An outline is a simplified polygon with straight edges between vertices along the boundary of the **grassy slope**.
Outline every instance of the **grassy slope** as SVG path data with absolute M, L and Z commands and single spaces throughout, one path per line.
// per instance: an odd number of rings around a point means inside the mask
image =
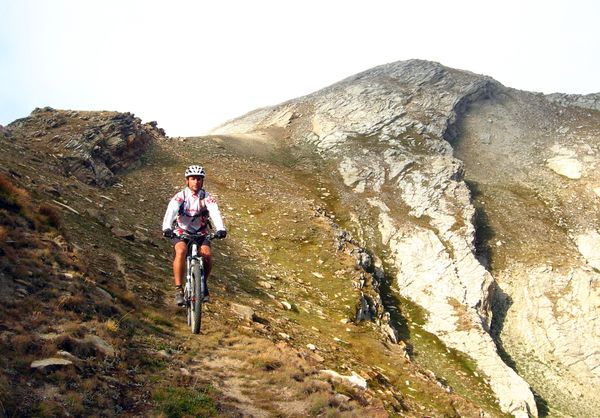
M 234 147 L 235 141 L 202 138 L 156 143 L 144 157 L 142 167 L 123 176 L 118 187 L 100 190 L 48 173 L 42 178 L 38 173 L 44 161 L 16 144 L 3 143 L 3 166 L 22 176 L 10 180 L 30 191 L 34 201 L 60 201 L 79 211 L 78 215 L 54 203 L 49 204 L 59 213 L 80 274 L 72 274 L 64 286 L 48 275 L 45 290 L 67 286 L 67 295 L 53 290 L 38 315 L 18 306 L 13 308 L 43 318 L 23 328 L 3 311 L 2 330 L 4 358 L 20 362 L 15 375 L 8 360 L 4 362 L 0 398 L 8 416 L 24 411 L 45 415 L 114 413 L 182 415 L 186 413 L 239 416 L 242 410 L 255 416 L 282 415 L 300 416 L 326 413 L 357 416 L 386 414 L 405 416 L 479 416 L 480 406 L 493 415 L 500 415 L 487 388 L 466 366 L 409 321 L 417 364 L 404 359 L 399 348 L 382 340 L 375 326 L 346 324 L 339 321 L 352 316 L 359 296 L 351 284 L 358 274 L 352 256 L 336 250 L 333 224 L 316 207 L 333 208 L 321 199 L 323 189 L 334 191 L 336 184 L 323 168 L 318 176 L 307 175 L 320 163 L 309 158 L 310 154 L 275 148 Z M 171 306 L 170 249 L 158 232 L 168 198 L 182 185 L 182 171 L 190 163 L 203 163 L 208 171 L 207 189 L 218 197 L 230 237 L 214 244 L 216 266 L 211 288 L 214 302 L 206 308 L 202 334 L 198 337 L 188 333 L 183 312 Z M 51 355 L 61 346 L 79 356 L 76 367 L 42 373 L 29 370 L 29 361 Z M 317 373 L 322 369 L 333 369 L 343 374 L 358 373 L 369 379 L 369 391 L 363 392 L 329 381 Z M 86 353 L 80 341 L 88 334 L 98 334 L 118 351 L 115 357 Z M 239 320 L 230 308 L 231 301 L 254 307 L 258 321 Z M 109 230 L 116 226 L 136 232 L 134 242 L 115 237 Z M 426 370 L 430 368 L 458 392 L 447 393 Z M 58 334 L 51 346 L 40 343 L 41 335 Z M 15 337 L 34 343 L 8 348 Z M 57 199 L 43 190 L 49 185 L 61 191 Z M 97 286 L 109 292 L 113 298 L 102 299 Z M 56 265 L 49 260 L 45 267 L 48 274 Z M 282 302 L 291 302 L 295 308 L 287 311 Z M 11 281 L 13 274 L 4 272 L 3 280 Z M 313 353 L 306 344 L 314 344 L 318 349 Z

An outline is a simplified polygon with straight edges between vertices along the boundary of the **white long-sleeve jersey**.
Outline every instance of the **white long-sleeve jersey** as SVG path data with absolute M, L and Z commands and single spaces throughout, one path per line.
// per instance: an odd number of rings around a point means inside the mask
M 173 222 L 176 221 L 176 227 L 181 231 L 174 231 L 180 233 L 184 231 L 207 233 L 207 223 L 209 216 L 216 230 L 226 230 L 215 198 L 207 192 L 204 192 L 204 198 L 200 198 L 199 194 L 195 194 L 192 190 L 187 187 L 175 195 L 170 201 L 164 216 L 162 226 L 162 230 L 173 229 Z M 204 208 L 208 210 L 208 216 L 201 214 L 205 212 Z

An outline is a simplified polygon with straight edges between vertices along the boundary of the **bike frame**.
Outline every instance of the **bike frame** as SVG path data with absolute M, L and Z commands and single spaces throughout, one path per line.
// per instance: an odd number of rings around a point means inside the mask
M 202 257 L 198 254 L 198 243 L 194 240 L 190 240 L 188 243 L 188 249 L 186 259 L 186 283 L 184 291 L 186 306 L 188 306 L 191 301 L 192 296 L 192 267 L 194 262 L 198 264 L 200 268 L 202 279 L 201 288 L 204 292 L 205 285 L 204 266 Z
M 202 303 L 206 287 L 206 277 L 205 277 L 203 260 L 199 253 L 198 248 L 203 242 L 211 240 L 215 238 L 215 234 L 208 234 L 210 235 L 184 233 L 179 237 L 187 241 L 186 270 L 184 297 L 185 305 L 187 309 L 187 321 L 193 333 L 198 334 L 200 331 Z

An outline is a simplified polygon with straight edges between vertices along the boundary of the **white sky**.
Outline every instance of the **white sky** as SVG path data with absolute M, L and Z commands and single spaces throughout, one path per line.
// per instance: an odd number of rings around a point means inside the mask
M 254 109 L 276 104 L 314 91 L 377 65 L 414 58 L 436 61 L 444 65 L 491 76 L 508 87 L 547 93 L 558 92 L 583 94 L 600 92 L 600 1 L 592 0 L 395 0 L 306 0 L 302 1 L 268 0 L 0 0 L 0 125 L 28 115 L 36 107 L 50 106 L 58 109 L 130 111 L 146 122 L 154 119 L 171 136 L 200 135 L 219 124 Z

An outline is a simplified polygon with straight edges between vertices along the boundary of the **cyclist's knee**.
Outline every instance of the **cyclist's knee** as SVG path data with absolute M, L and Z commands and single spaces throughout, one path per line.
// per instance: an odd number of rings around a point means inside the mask
M 204 245 L 202 247 L 201 245 L 200 252 L 201 256 L 206 260 L 210 260 L 211 256 L 212 255 L 210 246 Z
M 175 256 L 178 257 L 184 257 L 186 253 L 187 249 L 187 247 L 184 242 L 179 242 L 174 246 Z

